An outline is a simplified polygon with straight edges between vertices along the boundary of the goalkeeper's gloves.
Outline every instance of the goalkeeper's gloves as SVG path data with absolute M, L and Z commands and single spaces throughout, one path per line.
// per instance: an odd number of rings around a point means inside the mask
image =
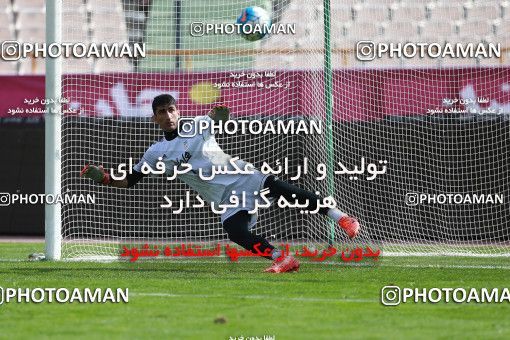
M 212 108 L 211 115 L 212 120 L 223 122 L 227 121 L 229 118 L 230 113 L 230 109 L 227 106 L 220 104 Z
M 80 175 L 80 177 L 84 177 L 89 178 L 98 183 L 106 185 L 110 184 L 111 180 L 110 175 L 104 170 L 102 166 L 88 165 L 87 165 L 81 170 Z

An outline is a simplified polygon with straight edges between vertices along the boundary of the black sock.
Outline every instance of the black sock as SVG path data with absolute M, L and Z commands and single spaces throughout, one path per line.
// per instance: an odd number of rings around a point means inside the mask
M 273 250 L 274 248 L 266 239 L 258 235 L 251 233 L 248 229 L 249 222 L 251 218 L 247 211 L 243 210 L 224 220 L 223 227 L 228 235 L 230 240 L 250 251 L 254 252 L 255 250 L 254 245 L 260 244 L 258 248 L 262 253 L 268 249 Z M 265 258 L 272 259 L 272 256 L 264 256 Z

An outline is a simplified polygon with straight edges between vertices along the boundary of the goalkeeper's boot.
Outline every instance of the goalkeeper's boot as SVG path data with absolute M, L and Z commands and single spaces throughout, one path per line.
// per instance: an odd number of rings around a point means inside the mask
M 353 217 L 349 217 L 351 216 L 343 215 L 338 222 L 338 224 L 347 234 L 350 239 L 354 238 L 358 235 L 360 226 L 358 220 Z
M 294 257 L 289 255 L 289 256 L 284 257 L 284 259 L 279 261 L 278 260 L 274 261 L 272 265 L 263 272 L 278 273 L 289 272 L 298 271 L 300 265 L 298 261 Z

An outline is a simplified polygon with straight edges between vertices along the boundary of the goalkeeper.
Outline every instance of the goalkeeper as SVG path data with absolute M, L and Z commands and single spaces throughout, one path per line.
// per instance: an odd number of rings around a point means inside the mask
M 253 174 L 216 174 L 211 180 L 203 180 L 199 175 L 199 170 L 203 173 L 210 173 L 215 165 L 228 165 L 232 170 L 231 157 L 223 152 L 217 143 L 213 134 L 208 131 L 192 136 L 179 136 L 178 131 L 179 112 L 174 98 L 168 94 L 163 94 L 154 98 L 152 104 L 153 114 L 152 119 L 163 131 L 165 137 L 148 148 L 139 163 L 134 166 L 131 173 L 121 180 L 113 180 L 101 166 L 86 165 L 81 172 L 81 176 L 89 178 L 98 183 L 119 188 L 129 188 L 136 184 L 145 176 L 142 172 L 142 166 L 146 165 L 155 170 L 158 160 L 165 163 L 166 174 L 171 175 L 175 167 L 186 163 L 192 166 L 191 171 L 178 174 L 178 178 L 186 183 L 210 203 L 220 204 L 224 202 L 229 202 L 232 191 L 236 191 L 240 197 L 243 190 L 245 194 L 243 207 L 229 207 L 221 216 L 222 225 L 230 240 L 250 251 L 255 251 L 257 246 L 262 253 L 269 254 L 268 258 L 275 262 L 264 271 L 275 273 L 297 271 L 300 263 L 292 256 L 281 257 L 281 251 L 273 246 L 264 238 L 251 232 L 257 220 L 257 214 L 249 214 L 255 207 L 255 201 L 261 196 L 254 193 L 266 188 L 270 191 L 266 195 L 274 200 L 282 196 L 289 200 L 298 201 L 300 205 L 308 200 L 308 209 L 315 211 L 321 198 L 313 193 L 278 179 L 272 175 L 265 175 L 255 169 Z M 341 229 L 345 231 L 350 238 L 354 238 L 359 232 L 359 221 L 335 208 L 321 207 L 318 212 L 334 220 Z M 196 117 L 195 122 L 202 120 L 221 122 L 229 120 L 229 109 L 224 106 L 215 106 L 207 116 Z M 247 163 L 239 159 L 236 163 L 242 170 Z

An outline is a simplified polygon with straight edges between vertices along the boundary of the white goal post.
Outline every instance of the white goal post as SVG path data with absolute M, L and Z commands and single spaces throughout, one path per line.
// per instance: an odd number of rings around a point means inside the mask
M 61 106 L 59 101 L 49 101 L 46 107 L 48 112 L 45 117 L 45 195 L 61 195 L 61 114 Z M 61 203 L 46 204 L 45 209 L 45 255 L 48 260 L 59 260 L 61 257 Z M 62 0 L 48 0 L 46 3 L 46 41 L 48 44 L 61 42 L 62 30 Z M 46 69 L 45 86 L 46 98 L 61 98 L 61 86 L 62 64 L 60 58 L 46 58 Z

